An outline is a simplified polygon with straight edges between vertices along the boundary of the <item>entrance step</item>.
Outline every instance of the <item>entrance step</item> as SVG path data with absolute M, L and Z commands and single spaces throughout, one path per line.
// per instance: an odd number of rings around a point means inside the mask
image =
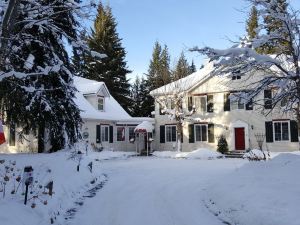
M 225 155 L 226 158 L 243 158 L 243 156 L 245 152 L 246 151 L 237 151 L 233 150 L 235 151 L 230 151 L 227 153 Z

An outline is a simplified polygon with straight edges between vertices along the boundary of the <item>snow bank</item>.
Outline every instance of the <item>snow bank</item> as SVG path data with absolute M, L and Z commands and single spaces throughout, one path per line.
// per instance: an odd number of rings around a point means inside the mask
M 74 202 L 84 194 L 88 190 L 92 188 L 94 184 L 104 181 L 106 178 L 102 173 L 100 160 L 106 160 L 119 158 L 124 159 L 134 154 L 131 153 L 107 151 L 99 152 L 92 152 L 88 147 L 88 156 L 86 153 L 84 144 L 79 144 L 71 151 L 66 150 L 50 154 L 0 154 L 0 217 L 1 225 L 12 225 L 29 224 L 33 225 L 44 224 L 50 224 L 50 218 L 56 217 L 56 224 L 64 223 L 64 217 L 67 210 L 74 207 Z M 23 177 L 23 168 L 29 165 L 33 167 L 34 186 L 29 190 L 33 192 L 28 196 L 28 204 L 24 206 L 24 188 L 21 183 L 16 194 L 11 194 L 11 190 L 16 190 L 19 183 L 15 180 L 18 176 Z M 44 193 L 44 187 L 51 179 L 54 183 L 54 193 L 52 197 Z M 2 181 L 6 173 L 10 179 L 7 183 L 5 196 L 3 199 L 3 190 Z M 89 171 L 88 164 L 93 161 L 93 171 Z M 9 168 L 14 167 L 13 171 L 6 172 L 5 167 Z M 80 156 L 80 170 L 77 173 L 77 167 Z M 36 208 L 30 208 L 34 202 Z M 77 153 L 79 151 L 83 153 L 79 156 Z M 43 204 L 47 200 L 47 205 Z M 33 196 L 39 196 L 36 198 Z
M 251 160 L 264 160 L 265 156 L 266 158 L 268 154 L 266 151 L 265 153 L 261 150 L 257 149 L 253 149 L 243 155 L 243 159 L 244 158 Z
M 134 152 L 127 152 L 115 151 L 107 150 L 103 150 L 103 151 L 97 154 L 96 159 L 99 160 L 103 160 L 120 159 L 125 159 L 132 156 L 134 156 L 137 154 Z
M 300 172 L 300 156 L 286 153 L 278 156 L 268 161 L 251 162 L 231 173 L 223 177 L 219 181 L 220 185 L 213 185 L 207 189 L 206 203 L 211 210 L 217 213 L 232 224 L 254 225 L 252 224 L 277 225 L 287 224 L 292 225 L 299 225 L 300 182 L 298 170 Z
M 160 151 L 162 152 L 156 151 L 153 154 L 153 155 L 160 158 L 176 158 L 195 159 L 213 159 L 222 158 L 223 156 L 222 154 L 215 151 L 203 148 L 200 148 L 196 150 L 191 152 L 180 152 L 180 153 L 172 151 Z

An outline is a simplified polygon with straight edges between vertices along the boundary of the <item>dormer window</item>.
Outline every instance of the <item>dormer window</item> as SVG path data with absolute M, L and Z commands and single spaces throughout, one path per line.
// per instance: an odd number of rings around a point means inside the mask
M 98 97 L 98 110 L 100 111 L 104 111 L 104 98 L 100 97 L 99 99 Z

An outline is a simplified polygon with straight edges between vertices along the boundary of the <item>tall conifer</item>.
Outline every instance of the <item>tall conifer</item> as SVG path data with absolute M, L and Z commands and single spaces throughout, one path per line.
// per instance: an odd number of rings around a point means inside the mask
M 117 23 L 112 13 L 112 9 L 108 6 L 104 7 L 101 2 L 98 7 L 98 12 L 91 35 L 88 39 L 88 44 L 92 51 L 94 51 L 106 54 L 107 57 L 100 60 L 95 59 L 92 55 L 86 58 L 86 63 L 89 67 L 88 72 L 83 76 L 86 78 L 105 82 L 105 83 L 113 97 L 119 102 L 124 109 L 128 111 L 132 102 L 130 99 L 130 86 L 129 81 L 126 77 L 127 74 L 131 72 L 127 67 L 125 59 L 126 52 L 121 43 L 122 39 L 120 39 L 116 29 Z

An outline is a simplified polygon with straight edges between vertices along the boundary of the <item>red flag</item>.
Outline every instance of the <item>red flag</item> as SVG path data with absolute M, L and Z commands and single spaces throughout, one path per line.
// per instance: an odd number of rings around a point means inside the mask
M 0 145 L 6 142 L 3 128 L 2 122 L 0 119 Z

